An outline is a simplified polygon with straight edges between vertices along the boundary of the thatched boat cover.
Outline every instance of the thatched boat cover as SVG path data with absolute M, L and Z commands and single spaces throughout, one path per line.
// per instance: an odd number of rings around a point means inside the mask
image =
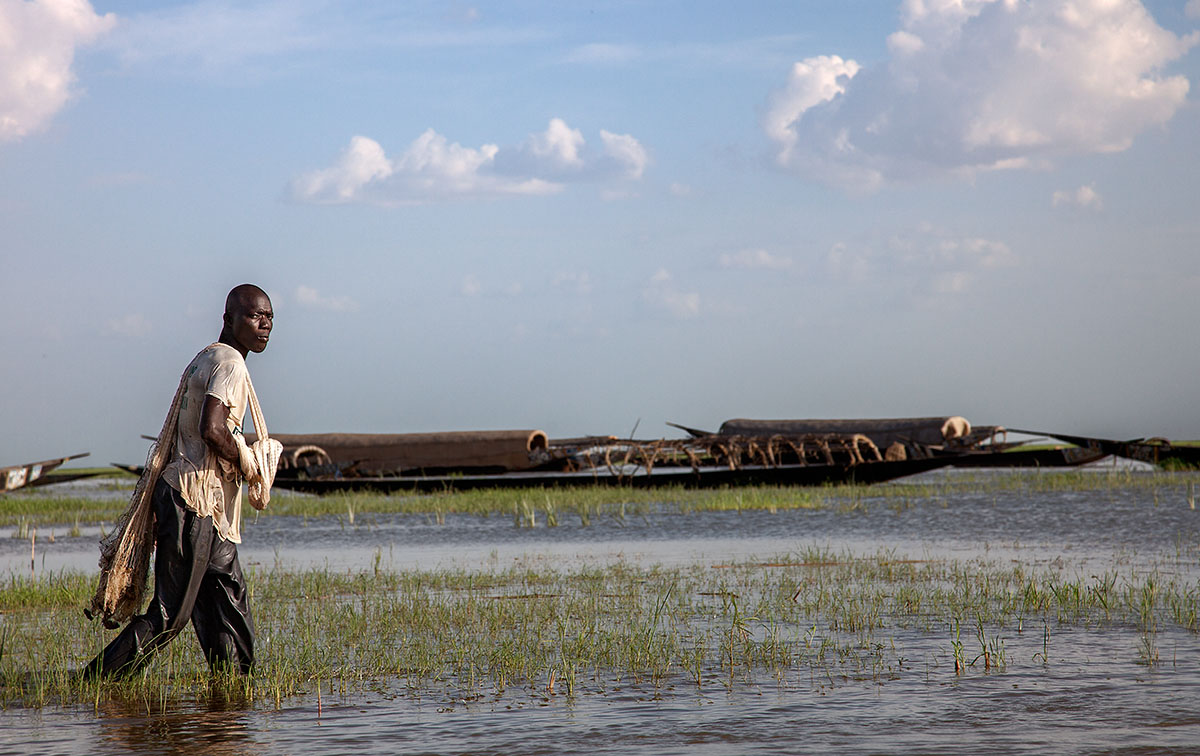
M 394 434 L 328 433 L 304 434 L 272 434 L 285 446 L 280 467 L 296 467 L 317 463 L 332 463 L 346 471 L 364 475 L 390 475 L 427 470 L 470 470 L 491 469 L 513 471 L 532 468 L 531 452 L 547 449 L 546 433 L 539 430 L 503 430 Z
M 772 420 L 734 419 L 724 421 L 719 430 L 719 435 L 760 436 L 780 435 L 797 436 L 814 434 L 865 435 L 880 449 L 888 448 L 894 443 L 932 445 L 942 444 L 949 440 L 968 435 L 971 431 L 970 423 L 964 418 L 959 416 L 940 417 L 867 419 L 818 419 Z

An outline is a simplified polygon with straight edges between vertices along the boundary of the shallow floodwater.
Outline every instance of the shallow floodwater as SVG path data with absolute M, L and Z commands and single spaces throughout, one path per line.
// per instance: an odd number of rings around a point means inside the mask
M 783 681 L 767 675 L 701 690 L 682 681 L 662 687 L 610 680 L 604 693 L 576 696 L 514 689 L 467 701 L 383 680 L 367 692 L 285 700 L 279 708 L 266 702 L 176 706 L 164 712 L 144 700 L 73 708 L 11 709 L 0 712 L 0 753 L 47 754 L 187 753 L 258 754 L 492 753 L 551 754 L 895 753 L 899 754 L 1200 753 L 1200 636 L 1182 628 L 1163 627 L 1156 636 L 1159 663 L 1146 665 L 1133 628 L 1054 627 L 1048 660 L 1036 661 L 1044 632 L 1040 623 L 1034 630 L 1006 636 L 1012 661 L 1001 671 L 973 668 L 958 676 L 946 662 L 946 637 L 924 638 L 915 630 L 903 638 L 910 659 L 898 673 L 884 676 L 818 676 L 805 666 Z M 1159 485 L 1022 493 L 980 486 L 982 493 L 909 500 L 871 495 L 815 510 L 761 511 L 595 516 L 587 527 L 574 515 L 560 513 L 558 526 L 516 527 L 512 516 L 447 516 L 441 525 L 432 516 L 359 514 L 320 518 L 264 517 L 245 525 L 242 561 L 250 568 L 324 566 L 341 571 L 381 568 L 506 568 L 517 560 L 573 565 L 635 561 L 641 564 L 719 564 L 786 556 L 815 548 L 865 555 L 886 551 L 899 559 L 986 559 L 1052 567 L 1072 576 L 1095 570 L 1156 570 L 1200 590 L 1200 511 L 1191 508 L 1177 477 L 1160 473 Z M 95 533 L 38 544 L 34 569 L 95 568 Z M 0 571 L 29 571 L 29 542 L 1 539 Z
M 279 710 L 228 707 L 147 712 L 144 707 L 105 706 L 98 712 L 6 712 L 0 743 L 12 743 L 12 754 L 306 754 L 336 756 L 347 754 L 670 754 L 689 755 L 810 753 L 967 754 L 1194 754 L 1200 746 L 1195 684 L 1180 685 L 1171 674 L 1148 674 L 1135 681 L 1115 682 L 1105 671 L 1070 665 L 1049 672 L 999 674 L 952 679 L 891 681 L 881 685 L 851 682 L 799 691 L 749 687 L 730 694 L 701 695 L 692 690 L 654 692 L 627 690 L 567 702 L 563 697 L 466 704 L 383 693 L 325 702 L 319 712 L 314 701 L 298 701 Z

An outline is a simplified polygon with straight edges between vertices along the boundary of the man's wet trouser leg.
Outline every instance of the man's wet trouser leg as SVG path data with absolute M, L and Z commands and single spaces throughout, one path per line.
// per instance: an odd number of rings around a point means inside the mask
M 151 498 L 156 514 L 155 592 L 146 612 L 132 619 L 122 631 L 86 668 L 87 675 L 127 675 L 135 673 L 147 663 L 157 649 L 166 644 L 186 626 L 188 620 L 203 616 L 197 624 L 197 631 L 210 663 L 214 663 L 214 655 L 205 639 L 214 638 L 236 650 L 237 655 L 217 656 L 217 660 L 233 664 L 245 672 L 252 663 L 252 626 L 235 545 L 218 539 L 210 516 L 202 518 L 187 508 L 179 492 L 160 479 Z M 216 621 L 217 633 L 200 633 L 201 623 L 211 626 L 208 616 L 215 609 L 223 618 Z M 245 621 L 226 621 L 225 617 L 239 614 Z M 220 593 L 206 589 L 210 582 L 221 587 Z M 233 640 L 225 641 L 225 634 L 233 636 Z M 231 597 L 226 602 L 220 594 Z
M 221 539 L 214 539 L 206 571 L 200 586 L 191 616 L 196 635 L 212 669 L 224 669 L 248 673 L 253 663 L 253 622 L 248 603 L 248 595 L 235 544 Z

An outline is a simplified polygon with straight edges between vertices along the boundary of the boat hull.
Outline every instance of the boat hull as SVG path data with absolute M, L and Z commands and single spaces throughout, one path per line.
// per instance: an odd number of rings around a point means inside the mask
M 313 479 L 276 477 L 274 487 L 307 493 L 322 494 L 352 491 L 369 491 L 381 493 L 455 491 L 494 488 L 608 486 L 643 488 L 665 487 L 710 488 L 761 485 L 817 486 L 850 483 L 868 484 L 883 482 L 944 467 L 952 463 L 947 457 L 915 460 L 869 462 L 856 465 L 790 465 L 770 467 L 712 468 L 655 468 L 649 473 L 641 471 L 626 475 L 595 471 L 575 472 L 532 472 L 479 475 L 356 477 Z

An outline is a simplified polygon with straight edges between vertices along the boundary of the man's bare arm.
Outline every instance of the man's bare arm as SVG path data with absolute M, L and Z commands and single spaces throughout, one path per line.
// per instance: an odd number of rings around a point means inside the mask
M 229 413 L 229 408 L 217 398 L 211 395 L 206 395 L 202 407 L 200 421 L 201 436 L 210 449 L 220 457 L 232 463 L 237 467 L 240 459 L 238 447 L 227 425 Z

